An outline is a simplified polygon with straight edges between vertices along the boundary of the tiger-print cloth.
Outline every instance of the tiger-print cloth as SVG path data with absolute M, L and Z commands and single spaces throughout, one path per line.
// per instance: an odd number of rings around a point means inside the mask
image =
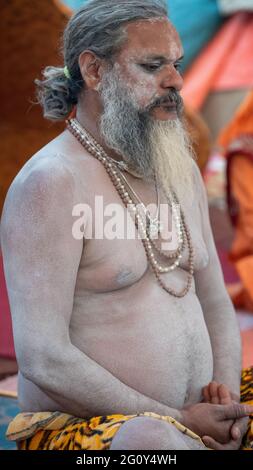
M 175 426 L 179 430 L 194 439 L 201 441 L 200 437 L 174 419 L 168 416 L 162 416 L 152 412 L 145 412 L 132 415 L 115 414 L 111 415 L 93 417 L 86 420 L 58 412 L 40 412 L 36 413 L 20 413 L 9 425 L 6 436 L 10 440 L 16 440 L 18 449 L 23 450 L 108 450 L 112 440 L 118 430 L 123 423 L 132 418 L 139 416 L 148 416 L 167 421 Z M 242 370 L 241 391 L 241 402 L 253 405 L 253 367 Z M 253 450 L 253 414 L 249 420 L 248 430 L 243 439 L 240 450 Z

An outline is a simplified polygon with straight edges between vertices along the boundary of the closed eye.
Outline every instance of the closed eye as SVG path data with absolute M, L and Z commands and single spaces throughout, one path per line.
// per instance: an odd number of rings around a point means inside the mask
M 176 62 L 174 65 L 175 69 L 180 72 L 182 71 L 182 62 Z
M 156 71 L 156 70 L 160 69 L 161 65 L 159 62 L 159 64 L 157 63 L 144 63 L 139 65 L 141 66 L 141 67 L 150 72 Z

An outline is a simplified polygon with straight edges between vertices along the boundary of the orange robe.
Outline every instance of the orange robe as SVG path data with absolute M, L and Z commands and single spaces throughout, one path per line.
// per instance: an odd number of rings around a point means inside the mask
M 234 154 L 229 165 L 229 177 L 228 181 L 230 190 L 228 196 L 233 201 L 230 201 L 230 213 L 235 229 L 235 237 L 229 255 L 230 260 L 232 261 L 239 275 L 242 284 L 237 293 L 231 296 L 234 303 L 237 308 L 243 308 L 247 310 L 253 311 L 253 152 L 251 159 L 244 154 L 239 152 Z
M 235 237 L 229 255 L 230 260 L 232 261 L 240 277 L 241 284 L 229 289 L 232 300 L 237 308 L 242 308 L 253 312 L 253 90 L 247 96 L 232 120 L 219 136 L 219 143 L 225 150 L 225 156 L 227 160 L 227 199 L 230 218 L 235 230 Z

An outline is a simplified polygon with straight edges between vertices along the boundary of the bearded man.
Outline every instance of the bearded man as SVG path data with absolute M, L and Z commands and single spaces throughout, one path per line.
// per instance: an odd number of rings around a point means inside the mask
M 225 288 L 209 224 L 207 201 L 200 175 L 192 156 L 182 122 L 181 77 L 179 69 L 183 51 L 177 32 L 169 20 L 164 2 L 156 0 L 105 1 L 91 0 L 70 19 L 64 35 L 64 68 L 49 67 L 44 70 L 44 80 L 37 82 L 45 117 L 55 120 L 64 120 L 76 104 L 75 118 L 68 119 L 67 129 L 30 159 L 18 175 L 10 188 L 5 205 L 2 224 L 2 242 L 7 283 L 13 320 L 16 351 L 19 364 L 19 400 L 22 411 L 9 426 L 8 437 L 17 441 L 19 449 L 176 449 L 239 448 L 253 407 L 240 403 L 241 354 L 239 333 L 234 311 Z M 136 237 L 96 237 L 91 225 L 96 215 L 96 199 L 101 196 L 106 207 L 113 203 L 129 214 Z M 161 203 L 167 207 L 168 223 L 176 234 L 176 246 L 164 235 L 165 213 L 158 208 Z M 83 215 L 83 237 L 73 229 L 73 215 L 80 215 L 80 206 L 85 207 Z M 97 216 L 99 224 L 104 228 L 104 220 Z M 147 209 L 151 203 L 157 210 Z

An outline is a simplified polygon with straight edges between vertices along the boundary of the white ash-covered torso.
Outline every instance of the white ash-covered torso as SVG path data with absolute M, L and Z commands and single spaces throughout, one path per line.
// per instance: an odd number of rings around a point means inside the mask
M 186 403 L 196 403 L 200 401 L 202 388 L 213 379 L 213 358 L 211 344 L 202 309 L 196 293 L 194 279 L 188 294 L 182 298 L 173 297 L 160 287 L 148 263 L 141 239 L 128 240 L 124 239 L 117 240 L 95 239 L 85 240 L 76 280 L 72 314 L 69 326 L 69 333 L 72 344 L 110 372 L 124 383 L 136 390 L 173 408 L 181 409 Z M 103 167 L 96 159 L 91 156 L 66 132 L 50 144 L 48 148 L 56 160 L 63 163 L 74 177 L 77 197 L 75 203 L 87 203 L 94 209 L 96 195 L 103 196 L 104 205 L 115 203 L 124 206 Z M 208 254 L 202 234 L 202 224 L 198 190 L 195 183 L 193 202 L 186 199 L 181 202 L 193 242 L 195 272 L 201 271 L 209 262 Z M 46 411 L 59 409 L 59 404 L 31 382 L 27 380 L 20 374 L 19 381 L 19 396 L 22 409 L 32 411 Z M 180 292 L 186 283 L 188 264 L 188 254 L 186 249 L 178 267 L 170 273 L 163 274 L 162 278 L 168 286 Z M 145 204 L 156 203 L 155 188 L 128 174 L 125 175 Z M 30 171 L 30 166 L 44 159 L 43 152 L 37 154 L 21 172 L 20 178 Z

